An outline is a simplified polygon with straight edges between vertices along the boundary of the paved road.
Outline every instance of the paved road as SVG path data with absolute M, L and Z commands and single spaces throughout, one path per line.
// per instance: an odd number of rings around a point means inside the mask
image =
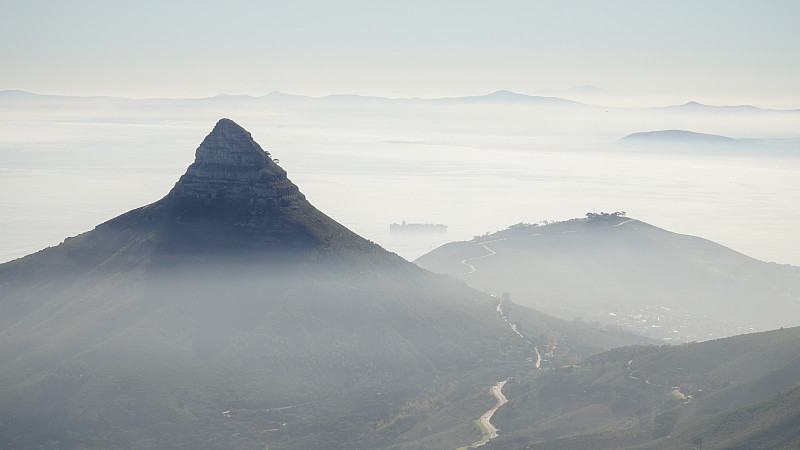
M 489 440 L 498 437 L 498 429 L 491 424 L 490 419 L 500 406 L 504 405 L 508 401 L 502 392 L 502 389 L 508 380 L 504 380 L 491 387 L 492 392 L 498 401 L 494 407 L 481 415 L 480 420 L 481 425 L 487 430 L 487 436 L 476 444 L 473 444 L 473 447 L 478 447 L 484 444 Z

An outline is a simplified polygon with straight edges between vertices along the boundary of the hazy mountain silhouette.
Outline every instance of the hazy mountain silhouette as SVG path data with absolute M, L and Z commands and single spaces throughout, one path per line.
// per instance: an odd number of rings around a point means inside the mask
M 477 237 L 471 241 L 447 244 L 419 258 L 416 263 L 427 269 L 456 276 L 474 287 L 491 293 L 510 292 L 514 301 L 566 319 L 577 317 L 605 323 L 614 323 L 650 333 L 655 337 L 681 340 L 701 340 L 746 332 L 752 326 L 760 330 L 797 325 L 800 312 L 800 268 L 762 262 L 702 238 L 676 234 L 618 214 L 589 214 L 587 219 L 577 219 L 540 226 L 520 224 L 490 235 Z
M 797 139 L 770 139 L 748 138 L 733 138 L 719 135 L 700 133 L 683 130 L 660 130 L 654 131 L 632 133 L 618 140 L 615 144 L 622 148 L 646 152 L 667 152 L 673 154 L 691 154 L 753 156 L 769 156 L 784 157 L 797 155 Z
M 303 95 L 289 94 L 277 91 L 261 96 L 254 96 L 239 94 L 219 94 L 213 97 L 173 99 L 141 99 L 137 100 L 119 97 L 93 97 L 45 95 L 16 90 L 0 91 L 0 99 L 28 100 L 61 99 L 78 99 L 102 98 L 144 102 L 156 100 L 164 100 L 174 102 L 192 101 L 215 102 L 231 102 L 252 103 L 262 101 L 297 102 L 317 101 L 324 102 L 365 103 L 383 103 L 432 102 L 455 102 L 472 103 L 481 102 L 504 103 L 515 103 L 563 105 L 579 105 L 588 106 L 578 102 L 552 96 L 537 96 L 521 94 L 506 90 L 501 90 L 483 95 L 435 98 L 393 98 L 353 94 L 335 94 L 322 97 L 312 97 Z
M 589 106 L 578 102 L 557 97 L 547 96 L 535 96 L 518 93 L 506 90 L 500 90 L 486 95 L 468 96 L 448 98 L 431 99 L 430 101 L 447 102 L 474 103 L 484 102 L 489 103 L 510 103 L 531 104 L 554 105 L 564 105 Z
M 682 105 L 678 105 L 667 107 L 670 108 L 697 109 L 715 109 L 742 110 L 748 110 L 755 111 L 762 110 L 764 109 L 749 105 L 709 105 L 700 103 L 696 101 L 690 101 Z
M 36 94 L 26 91 L 20 90 L 4 90 L 0 92 L 0 98 L 7 99 L 31 99 L 40 95 Z
M 278 102 L 284 104 L 293 104 L 306 105 L 318 102 L 334 104 L 339 103 L 352 104 L 379 104 L 384 105 L 414 103 L 497 104 L 511 104 L 535 106 L 571 106 L 591 108 L 599 108 L 603 98 L 612 96 L 606 91 L 592 86 L 583 86 L 560 91 L 546 90 L 538 91 L 536 95 L 522 94 L 507 90 L 499 90 L 488 94 L 453 97 L 431 98 L 404 97 L 394 98 L 353 94 L 337 94 L 317 97 L 273 91 L 265 95 L 257 96 L 222 93 L 211 97 L 193 98 L 147 98 L 137 99 L 108 96 L 78 96 L 41 94 L 18 90 L 0 90 L 0 101 L 40 101 L 76 102 L 87 101 L 109 101 L 130 102 L 131 104 L 164 103 L 178 106 L 185 102 L 194 103 L 199 102 L 208 104 L 257 105 L 262 102 Z M 709 105 L 691 101 L 684 104 L 660 107 L 644 108 L 640 111 L 654 111 L 669 110 L 689 113 L 696 112 L 727 113 L 798 113 L 800 109 L 787 110 L 762 108 L 750 105 Z M 561 97 L 561 94 L 566 95 L 584 96 L 597 98 L 590 104 Z M 630 109 L 622 107 L 618 110 Z
M 719 135 L 699 133 L 683 130 L 662 130 L 658 131 L 640 132 L 630 134 L 622 138 L 619 142 L 629 143 L 669 143 L 692 144 L 723 144 L 738 143 L 737 139 Z
M 222 118 L 196 150 L 196 159 L 164 199 L 128 212 L 58 245 L 0 266 L 0 442 L 11 447 L 54 446 L 66 448 L 94 447 L 183 446 L 198 448 L 379 448 L 409 441 L 425 447 L 446 448 L 468 444 L 481 437 L 472 423 L 481 412 L 488 386 L 518 371 L 533 371 L 537 344 L 554 348 L 545 364 L 563 364 L 594 352 L 634 341 L 569 323 L 517 306 L 514 317 L 534 328 L 537 336 L 524 340 L 496 315 L 497 299 L 421 269 L 353 233 L 313 207 L 285 173 L 242 127 Z
M 681 105 L 675 105 L 663 107 L 662 109 L 691 111 L 704 112 L 750 112 L 754 113 L 765 112 L 800 112 L 799 109 L 789 110 L 762 108 L 751 105 L 711 105 L 700 103 L 696 101 L 690 101 Z

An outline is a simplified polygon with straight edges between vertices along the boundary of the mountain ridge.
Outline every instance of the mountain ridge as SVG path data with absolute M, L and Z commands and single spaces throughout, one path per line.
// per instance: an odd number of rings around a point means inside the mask
M 226 101 L 241 102 L 276 101 L 285 102 L 289 101 L 306 102 L 313 101 L 334 102 L 338 101 L 349 102 L 357 101 L 370 102 L 440 102 L 451 103 L 459 101 L 470 103 L 482 101 L 538 104 L 555 104 L 628 110 L 707 110 L 723 112 L 732 111 L 791 113 L 800 112 L 800 109 L 784 109 L 766 108 L 750 105 L 708 105 L 693 101 L 678 105 L 644 107 L 636 106 L 612 106 L 586 103 L 557 96 L 549 95 L 547 90 L 539 91 L 532 95 L 519 93 L 503 89 L 480 95 L 469 95 L 449 97 L 390 97 L 356 94 L 330 94 L 317 97 L 299 94 L 291 94 L 276 90 L 262 95 L 220 93 L 212 96 L 171 98 L 163 97 L 149 97 L 137 98 L 108 95 L 95 95 L 85 96 L 54 94 L 42 94 L 21 90 L 0 90 L 0 100 L 28 99 L 79 100 L 115 100 L 136 102 L 157 101 L 181 101 L 204 102 Z M 552 91 L 556 93 L 563 91 Z

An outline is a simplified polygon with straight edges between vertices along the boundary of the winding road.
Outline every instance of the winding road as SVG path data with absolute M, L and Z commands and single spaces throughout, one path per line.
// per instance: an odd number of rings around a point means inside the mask
M 498 429 L 490 423 L 490 419 L 500 406 L 504 405 L 508 400 L 502 392 L 502 388 L 506 384 L 508 380 L 503 380 L 491 387 L 491 391 L 498 401 L 494 407 L 483 414 L 481 416 L 479 420 L 481 425 L 486 431 L 483 438 L 479 441 L 473 444 L 472 447 L 478 447 L 484 444 L 490 440 L 498 436 Z
M 498 401 L 495 406 L 481 415 L 479 419 L 480 425 L 485 432 L 481 440 L 471 445 L 473 448 L 481 446 L 490 440 L 498 437 L 498 430 L 495 426 L 491 424 L 491 418 L 498 408 L 509 401 L 502 392 L 502 388 L 506 384 L 508 380 L 504 380 L 499 382 L 491 387 L 491 391 Z M 541 369 L 542 357 L 537 347 L 517 329 L 517 325 L 509 321 L 503 310 L 503 301 L 501 297 L 496 308 L 498 316 L 502 318 L 518 336 L 524 339 L 534 350 L 537 356 L 535 364 L 536 369 Z M 511 238 L 504 238 L 484 242 L 480 244 L 488 253 L 484 255 L 465 259 L 459 262 L 469 268 L 469 272 L 466 272 L 461 275 L 467 275 L 476 272 L 476 267 L 469 262 L 472 261 L 492 256 L 497 253 L 486 244 L 494 242 L 513 239 Z M 609 227 L 618 227 L 635 220 L 630 219 Z M 578 232 L 575 230 L 563 231 L 562 234 Z M 540 235 L 542 233 L 535 233 L 525 236 Z
M 526 341 L 534 350 L 537 355 L 537 359 L 535 363 L 536 369 L 540 369 L 542 358 L 537 346 L 536 346 L 517 329 L 517 325 L 509 321 L 502 308 L 503 302 L 502 298 L 500 298 L 497 305 L 496 310 L 501 318 L 509 325 L 513 332 Z
M 462 274 L 464 275 L 473 273 L 477 270 L 473 265 L 468 262 L 474 260 L 484 258 L 495 255 L 496 253 L 495 251 L 489 248 L 486 244 L 490 242 L 495 242 L 493 241 L 489 241 L 482 244 L 483 248 L 490 252 L 490 253 L 481 256 L 464 259 L 460 263 L 465 265 L 471 270 Z
M 498 429 L 490 423 L 493 415 L 499 407 L 509 402 L 502 392 L 503 386 L 507 383 L 508 379 L 500 382 L 491 387 L 491 391 L 498 401 L 495 406 L 481 415 L 479 419 L 479 422 L 483 430 L 485 430 L 483 438 L 479 441 L 471 445 L 471 447 L 477 447 L 482 445 L 498 436 Z M 536 346 L 518 330 L 516 324 L 510 323 L 502 308 L 503 302 L 501 297 L 498 302 L 496 309 L 498 316 L 504 320 L 516 334 L 525 340 L 528 344 L 532 346 L 537 356 L 535 364 L 536 369 L 540 370 L 542 359 L 541 355 Z
M 471 261 L 488 257 L 495 255 L 497 253 L 487 246 L 488 243 L 514 239 L 519 237 L 538 236 L 544 235 L 541 233 L 532 233 L 526 235 L 515 237 L 504 238 L 486 241 L 480 244 L 482 247 L 490 253 L 487 254 L 462 260 L 459 262 L 468 267 L 470 271 L 460 274 L 463 275 L 467 275 L 473 273 L 477 270 L 470 262 Z M 602 228 L 613 228 L 621 226 L 631 222 L 635 222 L 635 219 L 628 219 L 617 224 L 608 226 Z M 561 234 L 576 233 L 580 230 L 569 230 L 558 233 Z

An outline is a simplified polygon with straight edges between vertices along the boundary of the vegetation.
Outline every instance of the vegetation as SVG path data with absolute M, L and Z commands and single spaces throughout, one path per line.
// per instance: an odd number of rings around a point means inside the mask
M 701 441 L 703 448 L 770 448 L 797 445 L 800 434 L 797 428 L 798 404 L 791 402 L 797 398 L 800 383 L 800 327 L 679 346 L 638 346 L 619 348 L 584 359 L 580 363 L 553 369 L 535 378 L 512 379 L 505 388 L 509 403 L 495 414 L 504 432 L 498 439 L 489 443 L 489 448 L 526 448 L 549 449 L 572 448 L 689 448 Z

